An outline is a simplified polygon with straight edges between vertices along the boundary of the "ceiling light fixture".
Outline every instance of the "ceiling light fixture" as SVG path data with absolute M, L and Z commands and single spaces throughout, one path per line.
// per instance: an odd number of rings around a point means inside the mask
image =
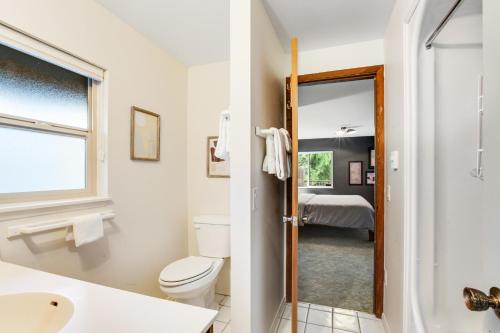
M 348 135 L 353 134 L 357 132 L 356 129 L 343 126 L 338 130 L 336 131 L 336 135 L 340 137 L 342 137 Z

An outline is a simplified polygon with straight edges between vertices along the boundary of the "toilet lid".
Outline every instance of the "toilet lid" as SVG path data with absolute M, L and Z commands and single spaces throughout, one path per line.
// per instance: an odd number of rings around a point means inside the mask
M 200 278 L 208 274 L 213 268 L 213 260 L 208 258 L 202 257 L 191 256 L 174 262 L 165 267 L 160 274 L 160 280 L 167 282 L 180 282 L 188 280 L 195 280 L 192 278 Z

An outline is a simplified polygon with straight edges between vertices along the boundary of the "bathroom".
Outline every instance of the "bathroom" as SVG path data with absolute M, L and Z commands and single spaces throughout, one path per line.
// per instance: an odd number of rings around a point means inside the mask
M 458 318 L 454 311 L 466 311 L 458 285 L 486 291 L 500 280 L 498 272 L 485 263 L 499 261 L 495 250 L 498 223 L 493 219 L 498 177 L 485 184 L 481 215 L 482 236 L 474 239 L 482 278 L 463 281 L 454 278 L 465 271 L 449 270 L 436 275 L 439 283 L 453 278 L 453 289 L 441 289 L 437 295 L 443 299 L 456 292 L 447 306 L 423 309 L 433 290 L 431 281 L 415 279 L 433 264 L 424 242 L 434 235 L 429 229 L 420 230 L 415 218 L 417 181 L 425 178 L 417 172 L 422 135 L 416 100 L 423 67 L 419 53 L 425 40 L 456 0 L 394 0 L 338 2 L 286 0 L 191 1 L 177 2 L 98 0 L 0 0 L 0 44 L 51 64 L 89 79 L 87 102 L 94 111 L 83 128 L 53 128 L 51 119 L 25 123 L 30 117 L 14 117 L 0 98 L 0 267 L 0 331 L 25 332 L 175 332 L 196 333 L 331 332 L 384 333 L 500 331 L 494 311 L 462 314 L 461 328 L 451 324 Z M 284 182 L 261 171 L 266 149 L 265 140 L 255 134 L 257 128 L 286 127 L 286 79 L 292 72 L 290 38 L 298 36 L 298 75 L 384 65 L 385 84 L 385 152 L 384 262 L 380 272 L 383 310 L 379 319 L 354 313 L 356 327 L 342 331 L 335 321 L 335 310 L 330 310 L 330 322 L 320 326 L 306 321 L 292 323 L 294 299 L 287 299 L 286 226 L 282 221 L 286 206 Z M 66 131 L 60 136 L 90 140 L 80 165 L 65 164 L 77 150 L 30 155 L 33 160 L 44 165 L 33 168 L 33 163 L 9 164 L 11 175 L 6 177 L 4 161 L 23 145 L 5 130 L 9 127 L 51 132 Z M 482 3 L 485 91 L 490 106 L 500 105 L 494 89 L 500 87 L 498 70 L 500 6 L 497 0 L 463 0 Z M 189 280 L 188 285 L 205 278 L 203 297 L 193 300 L 162 285 L 162 271 L 188 257 L 207 258 L 218 265 L 201 261 L 201 271 L 171 279 Z M 5 190 L 7 184 L 15 185 L 23 181 L 34 187 L 41 179 L 62 174 L 66 170 L 81 170 L 84 192 L 8 195 L 17 190 Z M 103 235 L 89 243 L 76 247 L 71 223 L 88 214 L 102 218 Z M 230 113 L 230 160 L 222 161 L 211 156 L 220 132 L 221 112 Z M 153 145 L 143 151 L 133 138 L 137 118 L 154 120 Z M 485 135 L 485 177 L 500 163 L 492 153 L 499 147 L 492 135 Z M 52 327 L 29 329 L 29 323 L 44 316 L 39 306 L 62 312 Z M 485 134 L 498 131 L 498 116 L 486 113 Z M 442 255 L 440 245 L 449 245 L 448 252 L 454 252 L 459 245 L 438 242 L 435 254 Z M 37 227 L 62 223 L 63 227 L 43 231 Z M 457 233 L 455 241 L 465 239 L 465 232 Z M 289 307 L 290 317 L 283 317 Z

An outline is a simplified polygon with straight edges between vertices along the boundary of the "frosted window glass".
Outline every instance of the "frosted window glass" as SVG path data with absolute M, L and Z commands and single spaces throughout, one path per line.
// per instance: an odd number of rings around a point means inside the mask
M 0 44 L 0 113 L 81 128 L 88 129 L 88 78 Z
M 86 138 L 47 133 L 17 128 L 0 126 L 0 193 L 8 193 L 61 190 L 84 189 L 86 184 Z

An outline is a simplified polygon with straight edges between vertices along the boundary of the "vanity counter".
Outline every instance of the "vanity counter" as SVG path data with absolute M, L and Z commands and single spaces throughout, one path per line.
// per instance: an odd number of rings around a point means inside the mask
M 206 333 L 212 326 L 218 311 L 188 305 L 117 289 L 32 269 L 8 263 L 0 262 L 0 295 L 33 292 L 42 292 L 58 294 L 64 296 L 73 302 L 74 308 L 74 313 L 69 321 L 60 332 L 65 333 L 108 333 L 112 332 L 129 333 L 141 332 L 148 333 Z

